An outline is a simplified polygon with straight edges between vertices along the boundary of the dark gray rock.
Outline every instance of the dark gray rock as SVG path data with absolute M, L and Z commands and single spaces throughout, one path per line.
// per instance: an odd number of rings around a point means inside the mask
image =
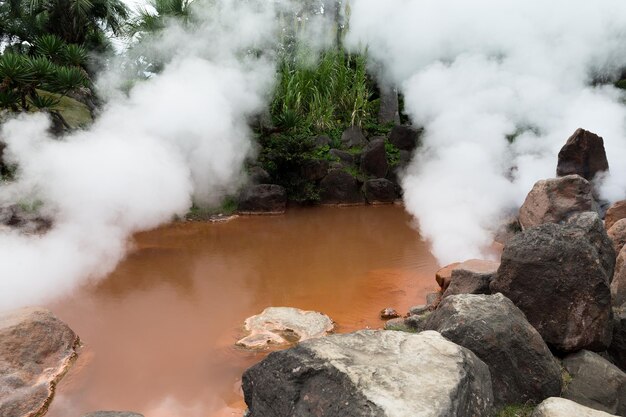
M 265 359 L 245 372 L 242 379 L 242 386 L 250 417 L 412 417 L 419 415 L 435 417 L 453 416 L 462 417 L 475 417 L 491 415 L 492 409 L 492 388 L 488 367 L 469 350 L 456 345 L 434 332 L 416 334 L 394 331 L 360 331 L 351 334 L 333 335 L 303 342 L 294 348 L 272 353 Z
M 397 125 L 399 126 L 394 126 L 390 133 L 389 138 L 389 142 L 401 150 L 412 152 L 419 144 L 419 139 L 420 131 L 412 126 L 402 125 Z
M 337 149 L 331 149 L 329 152 L 330 156 L 335 158 L 339 160 L 338 161 L 342 163 L 342 166 L 350 166 L 355 164 L 355 159 L 354 155 L 346 151 L 344 151 Z
M 82 417 L 145 417 L 142 415 L 137 413 L 125 411 L 95 411 L 97 412 L 92 412 L 85 415 Z
M 321 203 L 326 204 L 355 204 L 365 202 L 357 180 L 350 174 L 342 170 L 331 169 L 326 176 L 322 180 L 320 184 L 320 189 Z
M 368 142 L 364 135 L 362 129 L 356 126 L 352 126 L 343 132 L 341 138 L 341 142 L 344 147 L 348 148 L 357 147 L 361 147 L 365 146 Z
M 450 283 L 444 293 L 443 298 L 453 295 L 462 294 L 490 294 L 490 285 L 496 273 L 499 266 L 499 262 L 481 260 L 479 265 L 477 259 L 476 265 L 481 267 L 463 267 L 470 262 L 463 263 L 452 270 L 451 274 Z
M 613 309 L 614 316 L 613 325 L 613 336 L 611 344 L 608 350 L 608 353 L 611 359 L 617 366 L 623 370 L 626 370 L 626 310 L 625 306 Z
M 383 85 L 379 87 L 380 101 L 380 106 L 378 116 L 379 123 L 383 124 L 392 123 L 399 124 L 400 122 L 399 109 L 398 92 L 395 88 Z
M 52 226 L 52 219 L 42 216 L 37 210 L 33 209 L 31 210 L 19 205 L 11 205 L 0 207 L 0 225 L 7 226 L 16 229 L 25 234 L 41 234 L 47 232 Z
M 54 388 L 73 363 L 79 342 L 78 336 L 64 323 L 47 310 L 36 308 L 24 308 L 3 313 L 0 317 L 0 417 L 22 417 L 41 416 L 45 413 L 54 393 Z
M 563 176 L 576 174 L 590 181 L 600 172 L 604 172 L 609 170 L 603 139 L 595 134 L 583 129 L 577 129 L 560 151 L 558 155 L 557 176 Z
M 492 293 L 501 292 L 523 311 L 529 321 L 539 332 L 548 345 L 559 351 L 572 352 L 584 349 L 602 351 L 610 344 L 612 330 L 609 280 L 597 250 L 577 226 L 548 223 L 524 231 L 514 236 L 505 247 L 501 259 L 501 264 L 491 286 Z
M 379 178 L 384 178 L 387 174 L 389 167 L 386 154 L 384 138 L 376 138 L 371 141 L 364 149 L 361 156 L 360 166 L 362 171 L 367 175 Z
M 271 184 L 262 184 L 258 185 L 253 185 L 245 187 L 239 196 L 238 211 L 242 213 L 283 213 L 286 209 L 287 200 L 286 191 L 282 186 Z
M 258 166 L 253 166 L 248 169 L 248 174 L 250 183 L 255 184 L 268 184 L 271 182 L 271 178 L 268 172 L 262 168 Z
M 597 212 L 584 212 L 580 213 L 576 213 L 569 217 L 566 224 L 574 227 L 580 231 L 582 237 L 586 238 L 596 250 L 602 266 L 607 277 L 612 280 L 617 255 L 613 246 L 613 243 L 606 231 L 603 223 Z M 571 231 L 575 233 L 575 229 Z
M 8 169 L 4 160 L 4 151 L 6 147 L 6 145 L 2 142 L 0 142 L 0 176 L 4 176 L 8 173 Z
M 364 183 L 363 190 L 366 200 L 370 203 L 391 203 L 395 201 L 397 197 L 396 187 L 395 184 L 388 180 L 383 178 L 369 180 Z
M 426 330 L 436 330 L 449 340 L 472 351 L 490 367 L 496 405 L 532 403 L 537 403 L 551 396 L 558 396 L 561 392 L 561 372 L 558 363 L 539 334 L 530 324 L 522 312 L 508 299 L 501 294 L 491 295 L 462 294 L 446 297 L 436 310 L 429 315 L 425 325 Z
M 564 388 L 562 396 L 584 406 L 622 416 L 626 415 L 626 374 L 617 367 L 599 355 L 589 351 L 583 350 L 566 357 L 563 361 L 563 366 L 571 378 Z
M 332 142 L 330 137 L 329 137 L 325 135 L 321 135 L 313 138 L 312 141 L 313 143 L 316 148 L 322 148 L 325 146 L 330 146 Z
M 304 162 L 301 168 L 301 176 L 305 179 L 311 181 L 316 181 L 320 180 L 325 177 L 328 172 L 329 168 L 329 163 L 327 160 L 317 159 L 312 159 Z

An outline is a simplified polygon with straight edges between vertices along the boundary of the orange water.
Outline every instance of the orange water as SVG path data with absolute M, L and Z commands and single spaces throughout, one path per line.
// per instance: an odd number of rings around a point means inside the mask
M 59 385 L 48 417 L 77 417 L 94 410 L 130 410 L 142 413 L 147 417 L 206 417 L 241 416 L 244 406 L 239 386 L 241 373 L 266 355 L 235 348 L 234 344 L 241 336 L 244 318 L 259 313 L 267 306 L 290 306 L 324 312 L 336 321 L 338 333 L 367 327 L 381 328 L 378 312 L 389 305 L 404 313 L 412 305 L 424 303 L 424 294 L 436 288 L 434 277 L 437 265 L 416 231 L 410 227 L 410 218 L 400 206 L 292 209 L 282 217 L 241 217 L 225 223 L 178 223 L 134 236 L 132 251 L 113 273 L 102 281 L 85 286 L 48 307 L 78 333 L 84 345 L 77 363 Z

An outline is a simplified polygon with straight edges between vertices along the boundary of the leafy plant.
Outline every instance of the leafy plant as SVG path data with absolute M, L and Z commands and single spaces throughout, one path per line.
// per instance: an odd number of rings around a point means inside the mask
M 391 143 L 387 141 L 385 143 L 385 150 L 388 162 L 391 167 L 395 167 L 398 165 L 400 158 L 400 150 L 396 146 Z

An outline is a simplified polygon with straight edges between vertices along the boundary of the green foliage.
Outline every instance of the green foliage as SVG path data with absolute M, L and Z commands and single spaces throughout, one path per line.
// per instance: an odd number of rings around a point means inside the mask
M 508 405 L 503 408 L 498 412 L 497 417 L 530 417 L 534 409 L 534 406 L 528 405 Z
M 618 81 L 613 85 L 617 88 L 622 89 L 626 89 L 626 80 L 623 79 Z
M 385 141 L 385 149 L 387 160 L 389 164 L 392 168 L 397 166 L 399 162 L 400 156 L 400 150 L 396 146 L 391 143 L 387 141 Z
M 353 125 L 361 125 L 373 117 L 372 107 L 369 100 L 372 94 L 372 88 L 366 72 L 366 55 L 351 55 L 342 50 L 333 49 L 322 53 L 316 63 L 310 64 L 313 59 L 309 56 L 284 56 L 279 67 L 277 85 L 271 105 L 271 114 L 275 125 L 284 131 L 296 131 L 300 133 L 313 134 L 317 132 L 326 132 Z
M 57 36 L 52 34 L 47 34 L 37 38 L 35 41 L 35 49 L 36 53 L 45 57 L 56 63 L 60 63 L 62 57 L 67 48 L 67 44 L 63 40 Z
M 194 203 L 185 217 L 187 220 L 200 221 L 204 221 L 218 216 L 231 215 L 235 213 L 238 205 L 236 199 L 231 196 L 227 196 L 218 206 L 212 207 L 202 207 L 195 204 Z

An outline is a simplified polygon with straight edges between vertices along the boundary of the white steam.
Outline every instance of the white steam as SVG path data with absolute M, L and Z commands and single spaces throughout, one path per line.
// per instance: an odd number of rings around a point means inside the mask
M 582 127 L 604 137 L 611 171 L 602 188 L 603 196 L 609 200 L 624 199 L 626 188 L 626 135 L 624 128 L 626 113 L 623 94 L 611 87 L 590 87 L 594 78 L 616 76 L 626 64 L 626 3 L 618 0 L 558 0 L 547 2 L 536 0 L 419 0 L 355 0 L 352 5 L 348 43 L 356 48 L 367 44 L 370 58 L 382 65 L 385 77 L 400 88 L 405 97 L 405 108 L 414 124 L 424 126 L 423 147 L 414 158 L 403 179 L 406 207 L 418 220 L 421 234 L 432 242 L 433 253 L 441 263 L 488 256 L 486 249 L 493 240 L 493 231 L 503 219 L 519 206 L 536 180 L 555 176 L 557 154 L 560 148 L 577 127 Z M 511 145 L 506 137 L 510 135 L 518 135 Z
M 262 111 L 273 80 L 274 68 L 271 62 L 248 53 L 253 48 L 263 49 L 275 33 L 273 8 L 264 2 L 215 1 L 210 15 L 199 29 L 189 32 L 175 26 L 168 28 L 158 42 L 161 53 L 170 60 L 161 74 L 136 86 L 128 96 L 109 91 L 111 99 L 96 123 L 88 130 L 57 140 L 47 135 L 48 120 L 42 115 L 23 116 L 2 126 L 1 138 L 7 143 L 8 158 L 19 165 L 17 181 L 0 186 L 0 204 L 42 201 L 43 212 L 54 218 L 54 228 L 43 236 L 27 236 L 4 230 L 0 234 L 0 309 L 41 302 L 70 290 L 84 277 L 98 277 L 112 270 L 125 254 L 128 237 L 134 232 L 155 227 L 187 212 L 193 200 L 205 203 L 215 203 L 227 193 L 235 190 L 242 180 L 242 163 L 252 152 L 247 118 Z M 108 87 L 114 86 L 117 75 L 113 73 L 106 77 Z

